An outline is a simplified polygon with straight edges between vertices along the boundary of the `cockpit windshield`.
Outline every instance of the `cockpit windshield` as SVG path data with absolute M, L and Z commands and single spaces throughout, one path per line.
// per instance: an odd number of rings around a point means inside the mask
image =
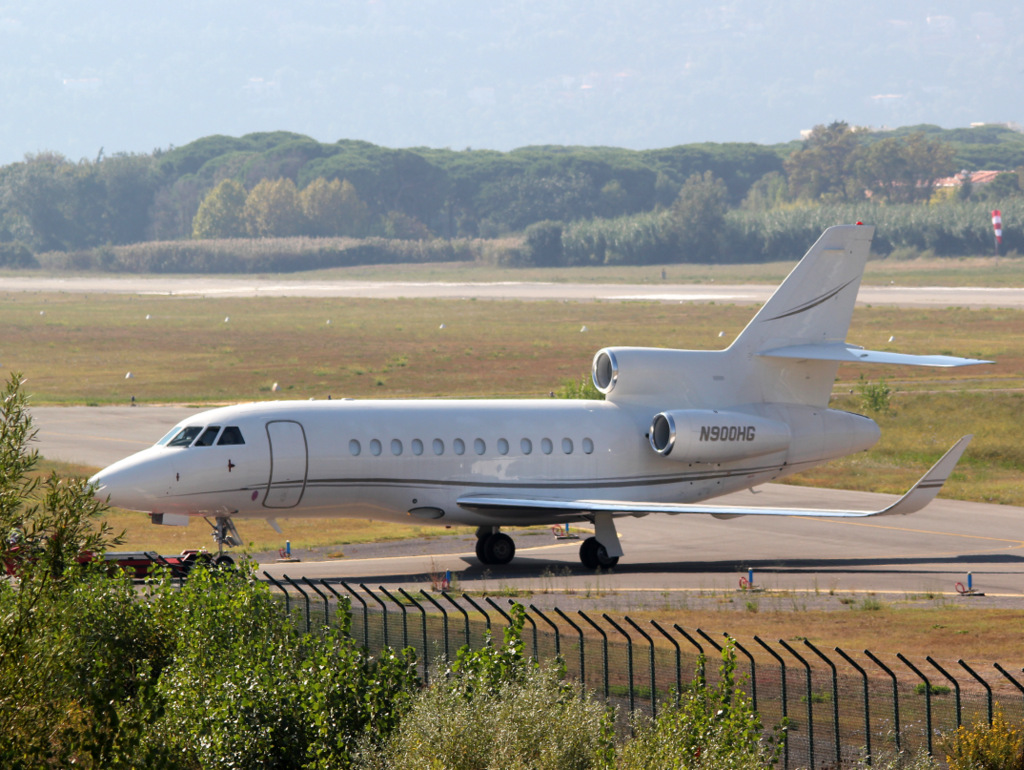
M 200 433 L 203 429 L 202 426 L 186 426 L 165 445 L 169 447 L 187 447 L 191 445 L 193 441 Z
M 178 425 L 157 442 L 156 446 L 179 447 L 201 447 L 233 445 L 244 445 L 245 441 L 240 430 L 237 426 L 227 426 L 221 432 L 221 426 L 183 426 Z
M 195 441 L 194 446 L 201 447 L 212 446 L 215 442 L 216 437 L 220 430 L 220 426 L 210 426 L 203 431 L 199 438 Z

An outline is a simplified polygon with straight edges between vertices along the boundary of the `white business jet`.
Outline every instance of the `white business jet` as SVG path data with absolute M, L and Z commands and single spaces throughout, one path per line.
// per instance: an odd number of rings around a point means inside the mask
M 476 554 L 484 564 L 507 564 L 516 546 L 500 527 L 590 521 L 596 533 L 582 542 L 579 557 L 587 568 L 611 568 L 623 554 L 614 520 L 621 516 L 708 514 L 723 519 L 741 516 L 860 517 L 913 513 L 934 498 L 971 439 L 963 437 L 898 502 L 878 511 L 819 510 L 708 505 L 706 500 L 781 478 L 872 446 L 879 437 L 879 427 L 868 417 L 827 408 L 837 368 L 843 362 L 951 367 L 989 362 L 946 356 L 921 356 L 866 350 L 845 342 L 874 227 L 853 225 L 828 228 L 734 342 L 721 352 L 621 347 L 600 349 L 593 360 L 592 377 L 604 400 L 347 400 L 262 402 L 213 409 L 185 420 L 154 445 L 101 471 L 93 479 L 98 496 L 121 508 L 149 512 L 154 523 L 177 525 L 205 516 L 220 547 L 241 544 L 232 519 L 263 518 L 308 517 L 359 517 L 404 522 L 468 525 L 477 527 Z

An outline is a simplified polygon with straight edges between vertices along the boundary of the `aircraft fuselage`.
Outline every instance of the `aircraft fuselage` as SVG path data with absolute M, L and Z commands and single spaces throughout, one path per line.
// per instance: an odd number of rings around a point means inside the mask
M 623 406 L 608 401 L 551 399 L 544 401 L 345 400 L 274 402 L 221 408 L 201 413 L 181 424 L 176 430 L 194 427 L 198 436 L 211 429 L 237 428 L 245 443 L 220 445 L 215 434 L 206 445 L 178 446 L 156 445 L 106 469 L 101 478 L 112 505 L 154 513 L 268 518 L 336 516 L 473 525 L 529 523 L 550 519 L 521 512 L 502 517 L 465 510 L 458 505 L 459 496 L 479 491 L 522 497 L 694 502 L 763 483 L 872 445 L 880 435 L 876 424 L 864 416 L 797 405 L 752 405 L 725 413 L 743 425 L 731 429 L 711 411 L 703 413 L 703 425 L 694 426 L 694 442 L 706 442 L 708 461 L 692 455 L 664 457 L 652 449 L 649 434 L 653 414 L 651 408 Z M 788 426 L 786 445 L 765 453 L 751 446 L 757 438 L 752 426 L 768 423 Z

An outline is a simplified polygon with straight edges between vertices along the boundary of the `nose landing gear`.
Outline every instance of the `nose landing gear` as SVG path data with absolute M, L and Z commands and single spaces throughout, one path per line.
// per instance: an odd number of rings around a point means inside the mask
M 219 566 L 234 566 L 234 559 L 228 554 L 224 553 L 224 548 L 241 546 L 243 542 L 231 518 L 218 516 L 213 523 L 209 518 L 203 517 L 213 529 L 213 538 L 218 548 L 218 554 L 213 563 Z

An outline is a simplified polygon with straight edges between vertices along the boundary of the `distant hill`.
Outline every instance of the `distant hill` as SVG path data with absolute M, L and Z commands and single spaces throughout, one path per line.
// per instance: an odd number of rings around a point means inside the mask
M 346 137 L 388 147 L 481 148 L 505 150 L 529 146 L 614 146 L 640 150 L 711 141 L 773 145 L 797 139 L 801 130 L 835 120 L 875 127 L 926 124 L 964 127 L 976 121 L 1021 121 L 1024 5 L 1014 0 L 969 4 L 956 0 L 811 4 L 805 0 L 722 0 L 713 4 L 635 0 L 629 4 L 530 0 L 349 0 L 345 2 L 181 2 L 169 5 L 111 0 L 99 6 L 53 0 L 17 0 L 0 5 L 0 89 L 0 164 L 20 160 L 26 152 L 55 150 L 74 160 L 120 151 L 146 152 L 217 134 L 238 136 L 284 128 L 329 144 Z

